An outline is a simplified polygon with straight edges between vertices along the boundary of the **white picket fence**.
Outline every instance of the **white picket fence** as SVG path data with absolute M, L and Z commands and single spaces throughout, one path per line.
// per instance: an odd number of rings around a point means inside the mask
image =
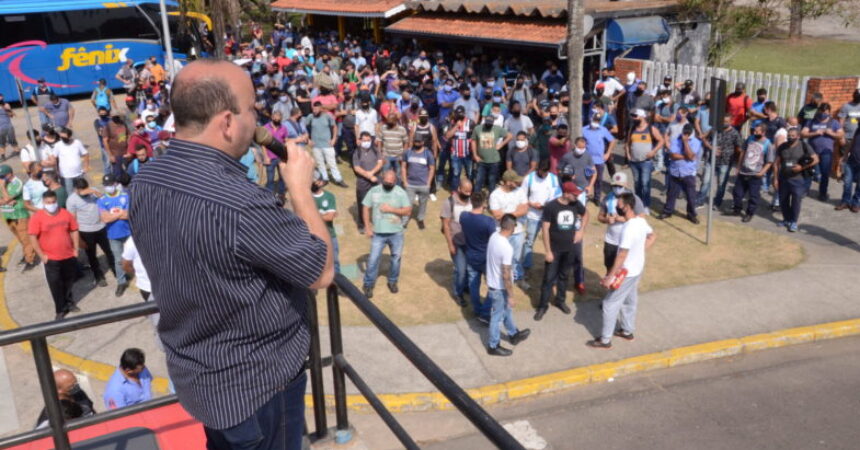
M 755 100 L 756 89 L 765 88 L 768 93 L 768 99 L 775 102 L 781 116 L 786 117 L 796 115 L 804 104 L 806 96 L 806 88 L 809 77 L 802 77 L 783 74 L 766 73 L 720 68 L 684 65 L 650 61 L 646 61 L 643 67 L 643 79 L 647 82 L 650 89 L 662 83 L 664 76 L 671 76 L 674 82 L 682 82 L 688 79 L 695 83 L 695 88 L 701 95 L 710 90 L 710 77 L 717 77 L 727 80 L 727 89 L 729 93 L 733 91 L 736 82 L 744 82 L 746 86 L 746 93 Z

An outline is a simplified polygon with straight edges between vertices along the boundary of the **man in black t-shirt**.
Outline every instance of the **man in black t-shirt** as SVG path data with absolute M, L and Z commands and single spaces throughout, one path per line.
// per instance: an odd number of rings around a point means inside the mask
M 554 285 L 556 288 L 554 304 L 566 314 L 570 314 L 570 310 L 565 304 L 569 268 L 574 265 L 576 284 L 584 283 L 582 238 L 589 219 L 586 207 L 576 198 L 583 192 L 571 180 L 562 184 L 562 196 L 546 204 L 543 209 L 542 218 L 542 234 L 546 250 L 544 275 L 539 305 L 533 319 L 539 322 L 547 310 Z

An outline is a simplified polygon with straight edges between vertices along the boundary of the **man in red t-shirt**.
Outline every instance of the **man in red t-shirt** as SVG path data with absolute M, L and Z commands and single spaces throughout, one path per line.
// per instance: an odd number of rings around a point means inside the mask
M 748 118 L 752 105 L 752 100 L 745 92 L 745 85 L 742 81 L 735 84 L 735 91 L 727 96 L 726 101 L 726 113 L 732 117 L 732 126 L 739 131 Z
M 79 241 L 78 224 L 74 216 L 65 209 L 58 206 L 56 192 L 48 191 L 43 194 L 43 208 L 34 214 L 30 219 L 28 232 L 36 252 L 44 263 L 47 280 L 55 306 L 57 321 L 63 318 L 70 312 L 76 312 L 80 311 L 72 301 L 72 289 L 76 276 L 76 260 Z

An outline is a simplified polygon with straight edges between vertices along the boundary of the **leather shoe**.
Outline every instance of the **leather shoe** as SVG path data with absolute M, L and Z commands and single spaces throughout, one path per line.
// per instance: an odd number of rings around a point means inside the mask
M 852 213 L 860 213 L 860 206 L 853 206 L 849 208 Z
M 691 223 L 695 224 L 699 224 L 700 222 L 700 221 L 697 216 L 691 216 L 687 218 Z
M 563 302 L 555 302 L 554 305 L 560 309 L 564 314 L 570 314 L 571 311 L 567 305 Z
M 364 295 L 369 299 L 373 297 L 373 287 L 371 286 L 364 286 L 363 291 Z
M 849 209 L 849 205 L 845 203 L 841 203 L 834 208 L 837 211 L 846 210 L 844 209 Z
M 397 283 L 388 283 L 387 286 L 389 290 L 392 294 L 397 294 L 399 291 Z
M 535 313 L 533 319 L 536 321 L 541 321 L 543 317 L 547 311 L 547 308 L 538 308 Z
M 530 329 L 522 329 L 517 332 L 514 336 L 510 337 L 510 342 L 512 345 L 516 345 L 525 340 L 529 337 L 530 333 Z
M 671 214 L 664 213 L 660 213 L 660 214 L 656 216 L 656 219 L 661 220 L 663 220 L 671 217 Z
M 125 291 L 127 289 L 128 285 L 127 283 L 123 283 L 118 285 L 115 292 L 115 296 L 117 297 L 121 297 Z
M 743 223 L 747 223 L 751 221 L 753 217 L 752 214 L 747 214 L 746 216 L 745 214 L 741 220 Z
M 509 349 L 507 349 L 501 346 L 500 346 L 493 348 L 488 348 L 486 352 L 490 355 L 497 356 L 510 356 L 513 352 Z

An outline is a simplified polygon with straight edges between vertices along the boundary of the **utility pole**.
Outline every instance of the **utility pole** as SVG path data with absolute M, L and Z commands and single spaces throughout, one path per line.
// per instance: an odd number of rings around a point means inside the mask
M 582 116 L 583 80 L 584 43 L 583 31 L 584 11 L 583 0 L 568 0 L 567 56 L 568 70 L 568 88 L 570 95 L 570 99 L 568 115 L 568 122 L 571 137 L 581 136 L 581 129 L 583 121 Z
M 163 42 L 165 49 L 165 63 L 167 67 L 171 82 L 174 78 L 176 74 L 175 72 L 174 61 L 172 46 L 172 41 L 170 33 L 165 0 L 160 0 L 160 12 L 163 31 Z M 184 20 L 184 16 L 180 16 L 180 20 Z

